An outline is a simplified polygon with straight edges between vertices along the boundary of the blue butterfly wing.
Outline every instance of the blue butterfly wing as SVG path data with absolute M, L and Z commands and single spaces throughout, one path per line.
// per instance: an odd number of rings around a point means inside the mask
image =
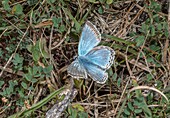
M 108 77 L 108 73 L 105 71 L 113 64 L 114 56 L 115 58 L 115 54 L 114 50 L 106 46 L 100 46 L 96 47 L 99 43 L 101 40 L 101 35 L 94 25 L 88 21 L 87 21 L 82 31 L 78 48 L 78 59 L 77 59 L 71 63 L 67 70 L 69 74 L 73 77 L 80 78 L 87 78 L 87 75 L 89 75 L 92 79 L 98 83 L 105 83 Z
M 80 41 L 78 47 L 78 55 L 81 56 L 85 55 L 96 46 L 98 45 L 101 40 L 101 35 L 97 29 L 91 22 L 87 21 L 82 31 L 81 38 L 80 36 Z
M 85 69 L 79 61 L 77 58 L 75 61 L 74 61 L 68 66 L 67 71 L 69 75 L 75 78 L 87 78 L 87 74 Z
M 96 65 L 89 60 L 85 57 L 79 57 L 79 60 L 83 65 L 86 70 L 87 74 L 95 81 L 98 83 L 102 84 L 105 83 L 108 77 L 108 73 L 103 69 L 101 68 L 97 65 Z
M 111 68 L 110 67 L 113 63 L 115 57 L 115 53 L 113 49 L 109 47 L 105 46 L 99 46 L 94 48 L 86 55 L 86 59 L 87 58 L 93 63 L 97 65 L 103 69 L 107 70 L 107 69 Z

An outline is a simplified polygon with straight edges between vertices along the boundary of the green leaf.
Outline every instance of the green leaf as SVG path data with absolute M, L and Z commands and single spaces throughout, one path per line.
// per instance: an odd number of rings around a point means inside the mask
M 113 70 L 110 68 L 108 71 L 109 76 L 113 76 Z
M 149 26 L 145 24 L 142 24 L 142 26 L 140 30 L 142 32 L 145 34 L 147 34 L 148 30 L 149 30 Z
M 27 89 L 31 91 L 35 89 L 34 88 L 33 86 L 29 86 L 31 87 L 27 87 L 29 88 Z
M 153 79 L 151 74 L 147 74 L 146 77 L 147 77 L 147 81 L 151 81 Z
M 55 3 L 56 0 L 47 0 L 50 1 L 51 3 Z
M 26 80 L 31 82 L 32 79 L 32 75 L 29 73 L 25 74 L 24 75 L 24 76 Z
M 0 47 L 0 57 L 2 57 L 4 53 Z
M 157 23 L 157 28 L 160 32 L 162 29 L 162 24 L 160 23 L 158 25 Z
M 39 60 L 41 55 L 39 51 L 33 50 L 33 57 L 34 61 L 38 61 Z
M 148 57 L 147 60 L 148 64 L 149 63 L 155 64 L 156 67 L 160 67 L 161 65 L 155 61 L 152 57 Z
M 6 95 L 4 89 L 2 93 L 1 91 L 0 94 L 1 96 L 5 96 Z
M 5 82 L 4 81 L 0 81 L 0 89 L 1 87 Z
M 61 25 L 59 28 L 59 32 L 61 33 L 65 31 L 66 29 L 64 25 Z
M 33 45 L 27 45 L 27 47 L 26 47 L 29 52 L 32 53 L 32 49 Z
M 24 89 L 27 89 L 28 87 L 26 83 L 24 82 L 21 83 L 21 84 Z
M 2 2 L 3 8 L 7 11 L 9 11 L 11 9 L 9 4 L 9 0 L 3 0 Z
M 54 26 L 54 27 L 58 28 L 59 26 L 59 24 L 62 20 L 62 18 L 58 17 L 60 18 L 53 17 L 52 19 Z
M 13 62 L 14 65 L 22 64 L 24 59 L 25 58 L 21 57 L 18 53 L 16 53 L 12 62 Z
M 119 88 L 122 82 L 122 79 L 120 78 L 118 78 L 117 83 L 117 85 Z
M 89 0 L 89 2 L 94 3 L 97 1 L 95 0 Z
M 154 51 L 157 52 L 159 52 L 160 48 L 161 47 L 157 46 L 157 44 L 152 44 L 154 45 L 150 45 L 149 48 Z
M 142 109 L 136 109 L 133 111 L 137 114 L 141 113 L 142 111 Z
M 13 13 L 17 15 L 19 15 L 23 14 L 23 8 L 21 4 L 18 4 L 14 6 L 13 5 L 12 12 Z
M 144 100 L 140 102 L 136 100 L 134 101 L 134 105 L 135 105 L 139 108 L 143 108 L 141 107 L 145 106 Z
M 36 75 L 40 69 L 39 67 L 34 65 L 32 71 L 33 75 Z
M 103 8 L 101 6 L 98 8 L 98 12 L 101 14 L 103 14 Z
M 23 89 L 19 89 L 18 92 L 21 98 L 24 98 L 25 97 Z
M 51 72 L 53 68 L 52 64 L 51 66 L 50 64 L 49 66 L 43 69 L 43 72 L 46 74 L 52 73 Z
M 130 111 L 126 108 L 124 111 L 125 114 L 129 116 L 130 115 Z
M 88 118 L 88 114 L 85 112 L 82 112 L 78 113 L 79 118 Z
M 36 77 L 41 77 L 42 79 L 42 73 L 37 73 L 33 76 L 35 77 L 38 78 Z
M 9 83 L 9 86 L 13 87 L 12 88 L 17 85 L 18 85 L 18 82 L 15 80 L 11 80 L 7 83 Z
M 161 5 L 159 4 L 155 1 L 151 0 L 151 4 L 149 5 L 150 9 L 152 9 L 153 11 L 153 9 L 157 12 L 159 12 L 161 9 Z
M 72 109 L 69 105 L 68 109 L 68 113 L 71 114 L 71 109 Z
M 99 0 L 101 4 L 102 3 L 105 3 L 105 0 Z
M 138 47 L 143 45 L 145 37 L 144 36 L 140 36 L 135 39 L 135 40 L 137 44 L 135 45 Z
M 150 109 L 148 107 L 146 103 L 142 108 L 145 114 L 145 117 L 150 118 L 152 118 L 152 113 Z
M 155 27 L 152 25 L 150 26 L 151 36 L 155 36 Z
M 38 0 L 27 0 L 28 5 L 31 6 L 37 4 Z
M 17 84 L 18 86 L 18 82 L 16 80 L 12 81 L 14 80 L 11 80 L 7 83 L 9 83 L 9 87 L 5 89 L 7 90 L 5 90 L 7 94 L 7 95 L 11 95 L 14 94 L 14 89 Z
M 72 115 L 71 113 L 72 118 L 77 118 L 77 111 L 74 109 L 72 109 Z
M 84 111 L 84 107 L 83 107 L 79 104 L 74 104 L 73 107 L 74 108 L 78 110 L 79 111 Z
M 50 58 L 50 55 L 44 50 L 42 50 L 43 57 L 46 58 Z
M 113 3 L 113 0 L 107 0 L 106 3 L 110 5 L 111 4 Z
M 50 57 L 46 48 L 44 47 L 47 47 L 46 42 L 46 41 L 43 37 L 39 42 L 39 49 L 41 53 L 41 55 L 45 58 L 49 58 Z
M 134 107 L 133 107 L 131 102 L 128 102 L 128 107 L 132 112 L 134 109 Z
M 114 81 L 116 81 L 118 75 L 116 74 L 118 73 L 114 73 L 112 79 Z
M 41 53 L 39 47 L 39 41 L 37 41 L 35 45 L 36 46 L 33 46 L 31 50 L 33 57 L 34 61 L 38 61 L 40 59 L 41 55 Z
M 31 67 L 28 67 L 28 73 L 31 75 L 33 75 L 33 72 L 31 71 L 33 71 Z
M 167 39 L 169 36 L 169 30 L 167 29 L 165 29 L 165 35 Z
M 9 87 L 10 88 L 7 88 L 4 90 L 5 96 L 6 94 L 9 98 L 11 96 L 13 92 L 13 88 Z
M 38 80 L 33 78 L 34 79 L 31 79 L 32 84 L 33 83 L 36 83 Z

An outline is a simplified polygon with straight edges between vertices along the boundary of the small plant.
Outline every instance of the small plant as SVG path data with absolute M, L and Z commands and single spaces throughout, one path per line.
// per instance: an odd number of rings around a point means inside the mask
M 72 106 L 68 107 L 68 118 L 88 118 L 88 114 L 84 111 L 84 108 L 80 105 L 76 104 L 78 105 L 75 105 L 71 107 Z
M 44 49 L 46 45 L 46 41 L 44 40 L 40 40 L 36 42 L 35 45 L 29 45 L 28 44 L 27 49 L 31 54 L 32 52 L 33 59 L 35 62 L 39 61 L 41 57 L 42 58 L 49 58 L 49 56 L 46 50 Z
M 143 96 L 139 96 L 141 97 L 133 98 L 133 101 L 129 101 L 127 104 L 126 108 L 124 110 L 122 117 L 134 117 L 134 118 L 142 114 L 146 115 L 145 116 L 145 117 L 150 118 L 152 117 L 152 114 L 146 103 L 146 102 Z
M 24 58 L 22 57 L 17 53 L 16 53 L 13 60 L 12 61 L 14 66 L 14 70 L 19 71 L 17 70 L 22 70 L 23 68 L 23 62 Z
M 40 66 L 33 66 L 33 68 L 29 67 L 28 69 L 28 73 L 25 74 L 24 77 L 28 82 L 34 83 L 45 78 L 46 76 L 47 78 L 51 76 L 51 72 L 53 68 L 52 65 L 50 65 L 44 68 Z

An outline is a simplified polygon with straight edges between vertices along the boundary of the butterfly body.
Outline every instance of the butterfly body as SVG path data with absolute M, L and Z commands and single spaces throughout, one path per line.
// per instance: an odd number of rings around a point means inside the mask
M 112 48 L 105 46 L 97 46 L 101 40 L 101 36 L 99 32 L 93 24 L 88 21 L 85 25 L 82 32 L 78 48 L 78 56 L 75 61 L 73 61 L 67 70 L 69 74 L 73 77 L 78 78 L 83 78 L 87 79 L 89 75 L 94 81 L 95 81 L 98 83 L 105 83 L 108 77 L 108 73 L 105 71 L 110 68 L 113 63 L 114 58 L 115 54 L 114 50 Z

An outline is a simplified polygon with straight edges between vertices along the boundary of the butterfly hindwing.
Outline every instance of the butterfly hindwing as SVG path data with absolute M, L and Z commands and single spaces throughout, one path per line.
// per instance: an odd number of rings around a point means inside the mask
M 101 40 L 101 35 L 97 29 L 93 24 L 88 21 L 87 21 L 82 31 L 82 33 L 80 39 L 79 45 L 78 48 L 78 52 L 79 56 L 81 56 L 85 55 L 96 46 L 98 45 Z
M 113 63 L 114 57 L 115 57 L 115 53 L 113 49 L 109 47 L 105 46 L 99 46 L 94 48 L 86 55 L 86 56 L 91 62 L 97 65 L 106 70 L 110 68 L 110 67 Z
M 85 69 L 82 65 L 83 64 L 79 64 L 81 63 L 77 60 L 79 59 L 77 59 L 71 63 L 67 69 L 68 74 L 75 78 L 87 78 L 86 70 Z
M 83 56 L 79 57 L 79 62 L 80 60 L 83 65 L 87 73 L 92 79 L 98 83 L 102 84 L 105 83 L 108 77 L 108 73 L 106 72 L 105 71 L 105 70 L 101 68 L 97 65 L 93 63 L 85 57 L 81 57 Z

